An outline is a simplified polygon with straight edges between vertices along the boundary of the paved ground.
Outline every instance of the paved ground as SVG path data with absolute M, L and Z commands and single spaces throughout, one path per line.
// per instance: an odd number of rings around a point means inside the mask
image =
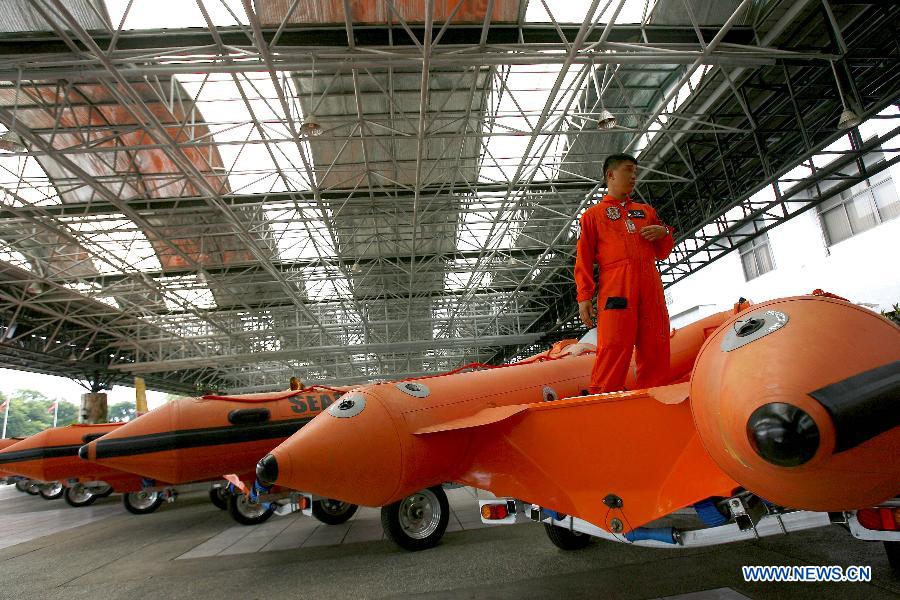
M 759 541 L 696 550 L 656 550 L 599 542 L 582 551 L 566 554 L 550 544 L 540 526 L 529 523 L 507 527 L 475 528 L 476 504 L 469 490 L 455 490 L 451 495 L 457 519 L 439 547 L 411 555 L 380 539 L 376 511 L 362 511 L 346 525 L 330 528 L 303 517 L 275 517 L 263 528 L 237 527 L 227 514 L 211 506 L 203 492 L 186 494 L 152 515 L 134 516 L 125 512 L 116 496 L 101 500 L 89 509 L 76 509 L 17 493 L 10 487 L 0 487 L 0 547 L 0 598 L 97 599 L 150 597 L 203 599 L 230 596 L 243 598 L 362 598 L 416 596 L 459 598 L 503 598 L 582 597 L 630 600 L 662 598 L 684 600 L 801 599 L 875 599 L 900 597 L 900 579 L 890 571 L 881 545 L 855 541 L 838 526 Z M 791 583 L 747 584 L 741 579 L 741 565 L 872 565 L 873 583 Z

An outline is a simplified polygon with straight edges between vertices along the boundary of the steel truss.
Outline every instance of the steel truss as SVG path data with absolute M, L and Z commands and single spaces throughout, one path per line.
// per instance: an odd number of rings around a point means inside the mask
M 83 378 L 145 376 L 152 387 L 183 393 L 200 388 L 252 391 L 281 388 L 294 373 L 307 381 L 356 382 L 446 370 L 471 361 L 499 360 L 522 355 L 558 337 L 576 336 L 572 275 L 577 218 L 602 190 L 597 164 L 606 153 L 626 147 L 639 150 L 643 172 L 639 190 L 679 232 L 677 249 L 661 269 L 669 286 L 747 241 L 895 162 L 874 160 L 898 131 L 865 141 L 853 130 L 851 147 L 819 170 L 810 159 L 846 133 L 835 129 L 841 107 L 831 70 L 834 62 L 852 108 L 868 118 L 898 99 L 897 6 L 831 6 L 817 2 L 733 2 L 733 15 L 719 27 L 701 27 L 689 9 L 690 24 L 626 26 L 599 22 L 598 16 L 622 9 L 622 0 L 593 1 L 581 25 L 479 24 L 408 23 L 390 0 L 391 26 L 369 27 L 346 20 L 343 26 L 266 25 L 245 1 L 246 27 L 220 28 L 207 17 L 208 31 L 87 31 L 61 0 L 32 0 L 31 7 L 55 25 L 46 32 L 0 35 L 0 122 L 23 139 L 29 151 L 0 155 L 20 164 L 0 163 L 0 277 L 0 365 Z M 615 112 L 621 126 L 608 132 L 595 127 L 601 107 Z M 788 188 L 783 176 L 803 161 L 811 165 L 810 175 Z M 322 136 L 305 137 L 299 125 L 312 113 L 321 121 Z M 774 184 L 775 200 L 758 201 L 757 191 Z M 215 99 L 235 105 L 233 114 L 215 113 Z M 49 179 L 34 175 L 39 164 Z

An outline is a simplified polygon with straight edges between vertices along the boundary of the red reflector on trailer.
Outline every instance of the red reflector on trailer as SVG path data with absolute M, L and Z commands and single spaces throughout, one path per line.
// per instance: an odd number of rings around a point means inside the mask
M 300 497 L 299 502 L 299 506 L 301 510 L 305 510 L 309 509 L 311 504 L 310 501 L 309 497 L 304 495 Z
M 496 505 L 486 504 L 481 507 L 481 513 L 484 520 L 503 520 L 509 515 L 506 503 L 502 504 L 494 504 Z
M 857 518 L 860 524 L 867 529 L 877 531 L 896 531 L 900 530 L 900 509 L 894 508 L 873 508 L 871 509 L 864 509 L 857 511 Z

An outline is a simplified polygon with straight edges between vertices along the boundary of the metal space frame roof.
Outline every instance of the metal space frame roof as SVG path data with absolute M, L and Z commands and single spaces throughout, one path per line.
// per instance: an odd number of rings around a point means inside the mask
M 0 365 L 85 379 L 96 387 L 142 375 L 151 387 L 172 392 L 282 389 L 292 374 L 311 382 L 349 383 L 443 371 L 471 362 L 507 360 L 561 337 L 577 335 L 572 270 L 577 217 L 603 190 L 599 166 L 608 153 L 625 149 L 638 153 L 643 170 L 638 192 L 678 229 L 678 247 L 661 269 L 667 285 L 691 274 L 737 245 L 893 164 L 897 154 L 881 152 L 897 134 L 898 65 L 897 6 L 812 1 L 597 0 L 580 2 L 339 0 L 203 0 L 185 9 L 184 27 L 153 31 L 153 3 L 74 0 L 17 0 L 0 36 L 0 124 L 15 144 L 0 153 Z M 842 105 L 836 77 L 847 105 L 865 118 L 880 117 L 878 135 L 835 128 Z M 617 115 L 619 126 L 609 131 L 596 127 L 602 109 Z

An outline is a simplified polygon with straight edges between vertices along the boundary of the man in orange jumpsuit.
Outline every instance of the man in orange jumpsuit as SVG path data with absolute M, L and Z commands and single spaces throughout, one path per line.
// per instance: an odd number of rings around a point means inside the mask
M 591 393 L 623 391 L 633 351 L 636 346 L 636 385 L 638 389 L 666 384 L 670 361 L 669 338 L 669 321 L 662 284 L 654 261 L 666 258 L 674 247 L 672 230 L 660 221 L 654 209 L 648 205 L 632 201 L 630 197 L 636 182 L 637 160 L 623 153 L 607 157 L 603 167 L 608 191 L 601 202 L 589 208 L 581 218 L 575 272 L 580 318 L 587 327 L 593 327 L 598 311 L 594 309 L 593 300 L 596 291 L 599 316 L 597 320 L 598 346 L 591 382 Z M 599 265 L 599 292 L 594 277 L 594 264 Z

